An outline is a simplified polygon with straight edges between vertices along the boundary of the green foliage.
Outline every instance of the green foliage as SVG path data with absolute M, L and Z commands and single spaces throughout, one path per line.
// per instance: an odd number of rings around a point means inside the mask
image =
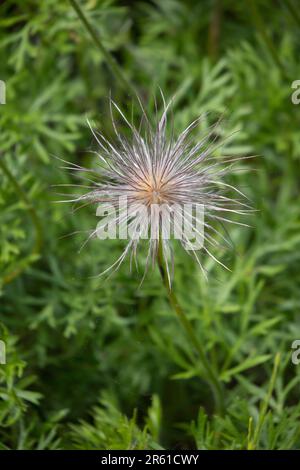
M 241 163 L 242 171 L 231 180 L 247 194 L 257 212 L 246 221 L 251 227 L 228 226 L 232 250 L 219 248 L 213 253 L 231 269 L 230 273 L 202 254 L 209 281 L 205 281 L 195 263 L 184 253 L 176 249 L 174 289 L 225 389 L 226 414 L 216 414 L 211 394 L 191 345 L 170 308 L 157 270 L 152 271 L 139 289 L 146 255 L 139 253 L 140 273 L 129 271 L 128 263 L 107 280 L 96 276 L 118 258 L 124 242 L 92 240 L 79 252 L 88 230 L 96 225 L 96 217 L 88 208 L 73 212 L 71 205 L 55 203 L 60 199 L 52 185 L 78 183 L 76 176 L 60 170 L 57 157 L 80 164 L 94 166 L 89 150 L 95 148 L 85 118 L 93 119 L 105 134 L 111 135 L 108 101 L 109 92 L 120 105 L 131 113 L 131 100 L 68 1 L 7 0 L 0 5 L 0 79 L 6 82 L 6 105 L 0 105 L 0 339 L 5 341 L 7 363 L 0 366 L 0 447 L 12 449 L 131 449 L 168 448 L 229 449 L 300 449 L 299 403 L 300 367 L 291 363 L 291 343 L 300 337 L 299 319 L 300 303 L 299 107 L 291 103 L 291 83 L 299 78 L 299 16 L 292 15 L 288 4 L 297 9 L 297 1 L 281 2 L 274 9 L 272 2 L 255 1 L 257 16 L 246 2 L 174 0 L 146 2 L 83 0 L 79 3 L 104 44 L 153 112 L 159 85 L 168 99 L 174 95 L 174 125 L 177 132 L 203 112 L 210 112 L 200 125 L 203 131 L 222 114 L 225 122 L 217 131 L 219 137 L 230 135 L 219 154 L 238 156 L 260 155 Z M 222 4 L 223 13 L 219 24 L 217 5 Z
M 120 413 L 110 398 L 102 398 L 100 405 L 93 408 L 92 417 L 93 420 L 91 424 L 83 420 L 79 425 L 73 425 L 71 428 L 71 439 L 75 448 L 79 449 L 88 450 L 108 449 L 115 450 L 137 450 L 153 448 L 153 444 L 151 441 L 151 437 L 146 426 L 142 430 L 137 427 L 136 420 L 136 414 L 134 411 L 134 416 L 130 419 Z M 157 414 L 152 409 L 151 419 L 157 420 Z

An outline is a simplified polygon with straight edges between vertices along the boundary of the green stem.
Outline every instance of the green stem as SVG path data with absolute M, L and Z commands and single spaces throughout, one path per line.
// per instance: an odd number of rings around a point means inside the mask
M 300 15 L 297 8 L 294 5 L 290 0 L 286 0 L 285 3 L 285 5 L 288 9 L 290 13 L 292 18 L 300 25 Z
M 218 57 L 220 41 L 221 26 L 222 10 L 222 0 L 213 0 L 212 11 L 209 27 L 208 36 L 208 54 L 214 62 Z
M 214 370 L 206 356 L 205 352 L 200 341 L 198 339 L 194 331 L 194 329 L 190 321 L 182 309 L 173 290 L 171 288 L 168 278 L 166 268 L 166 264 L 163 257 L 161 241 L 159 241 L 158 255 L 157 259 L 160 272 L 162 279 L 168 295 L 169 302 L 191 342 L 197 352 L 201 362 L 201 364 L 206 373 L 206 379 L 211 387 L 214 397 L 216 408 L 221 415 L 224 411 L 224 397 L 223 388 Z
M 266 31 L 266 26 L 261 15 L 258 7 L 255 0 L 248 0 L 249 4 L 254 25 L 261 36 L 269 51 L 274 61 L 277 65 L 280 70 L 282 75 L 284 79 L 288 80 L 288 77 L 285 68 L 281 62 L 277 52 L 276 48 L 273 43 Z
M 25 203 L 26 208 L 32 220 L 36 233 L 36 237 L 34 246 L 31 253 L 33 255 L 39 254 L 42 244 L 42 231 L 40 221 L 35 210 L 30 201 L 26 193 L 20 185 L 17 180 L 7 167 L 3 159 L 4 158 L 0 158 L 0 166 L 3 172 L 7 177 L 14 187 L 21 200 Z M 8 283 L 10 282 L 21 273 L 27 264 L 20 265 L 17 269 L 4 276 L 3 282 Z
M 99 36 L 96 32 L 87 18 L 85 14 L 76 0 L 69 0 L 72 6 L 76 12 L 78 16 L 93 40 L 105 58 L 112 71 L 119 80 L 121 84 L 126 91 L 130 90 L 133 95 L 137 95 L 136 91 L 134 87 L 127 78 L 120 67 L 115 59 L 110 53 L 104 46 Z

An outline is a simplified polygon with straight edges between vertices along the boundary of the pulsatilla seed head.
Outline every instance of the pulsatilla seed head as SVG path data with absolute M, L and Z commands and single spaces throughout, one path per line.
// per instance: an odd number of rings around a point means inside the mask
M 197 118 L 175 139 L 173 127 L 167 136 L 167 118 L 171 103 L 165 104 L 160 118 L 152 126 L 142 104 L 142 120 L 138 129 L 128 120 L 116 103 L 110 100 L 111 117 L 115 136 L 114 142 L 109 141 L 103 134 L 90 127 L 98 147 L 96 153 L 100 167 L 98 171 L 72 163 L 67 168 L 86 177 L 90 184 L 88 193 L 74 197 L 72 201 L 85 204 L 93 203 L 107 209 L 111 222 L 121 225 L 126 225 L 131 234 L 126 247 L 116 262 L 102 273 L 117 269 L 130 252 L 131 260 L 136 257 L 137 247 L 140 241 L 147 239 L 148 247 L 145 274 L 151 261 L 155 262 L 159 246 L 167 268 L 168 279 L 171 285 L 173 258 L 173 249 L 169 234 L 171 229 L 178 231 L 181 223 L 181 236 L 177 237 L 185 250 L 192 254 L 205 274 L 197 248 L 186 232 L 201 240 L 201 251 L 223 265 L 211 252 L 211 247 L 218 246 L 225 237 L 216 227 L 216 223 L 222 224 L 226 222 L 246 225 L 227 218 L 231 213 L 244 214 L 252 209 L 245 202 L 246 195 L 226 181 L 226 177 L 234 172 L 236 163 L 246 158 L 223 158 L 214 156 L 215 150 L 223 144 L 216 136 L 219 122 L 210 128 L 196 143 L 193 134 L 202 117 Z M 129 139 L 124 137 L 119 129 L 113 114 L 114 109 L 129 128 L 131 135 Z M 90 233 L 89 238 L 97 236 L 98 227 Z M 119 202 L 126 199 L 126 210 Z M 186 207 L 191 209 L 188 214 Z M 142 207 L 144 211 L 137 211 Z M 202 211 L 200 217 L 199 207 Z

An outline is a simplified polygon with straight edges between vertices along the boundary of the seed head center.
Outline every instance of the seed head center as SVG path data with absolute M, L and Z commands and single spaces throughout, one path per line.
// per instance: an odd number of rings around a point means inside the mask
M 151 203 L 157 204 L 161 203 L 162 200 L 161 195 L 159 190 L 155 189 L 153 189 L 151 193 Z

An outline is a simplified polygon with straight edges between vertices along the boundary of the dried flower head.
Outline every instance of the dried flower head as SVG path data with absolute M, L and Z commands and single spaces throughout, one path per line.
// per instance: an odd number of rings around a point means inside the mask
M 116 143 L 112 143 L 103 135 L 90 127 L 99 147 L 96 152 L 100 165 L 100 171 L 87 169 L 75 164 L 70 164 L 69 169 L 78 172 L 84 172 L 91 184 L 89 192 L 71 201 L 98 204 L 98 213 L 102 218 L 96 229 L 91 232 L 89 237 L 107 238 L 107 231 L 104 237 L 102 231 L 110 225 L 112 238 L 116 236 L 116 226 L 118 226 L 120 238 L 128 238 L 128 242 L 121 256 L 107 269 L 101 274 L 117 269 L 129 253 L 131 260 L 136 257 L 138 243 L 144 238 L 148 244 L 148 251 L 145 274 L 151 260 L 154 264 L 159 248 L 165 261 L 168 278 L 171 284 L 173 262 L 172 235 L 180 241 L 184 249 L 194 256 L 204 274 L 206 274 L 197 252 L 200 248 L 217 262 L 223 265 L 210 251 L 210 246 L 217 246 L 225 237 L 216 229 L 215 222 L 228 222 L 246 225 L 226 218 L 229 213 L 243 214 L 249 210 L 249 206 L 243 201 L 246 196 L 223 179 L 235 170 L 234 166 L 240 158 L 227 159 L 214 157 L 214 151 L 222 145 L 215 131 L 219 123 L 210 128 L 198 143 L 194 143 L 192 132 L 200 122 L 201 117 L 193 122 L 175 139 L 173 125 L 167 137 L 167 117 L 170 104 L 165 105 L 161 118 L 152 126 L 142 105 L 142 118 L 138 129 L 128 120 L 115 102 L 110 101 L 111 114 Z M 128 127 L 131 135 L 129 139 L 120 134 L 113 113 L 113 108 L 117 111 Z M 228 193 L 235 193 L 237 197 L 229 197 Z

